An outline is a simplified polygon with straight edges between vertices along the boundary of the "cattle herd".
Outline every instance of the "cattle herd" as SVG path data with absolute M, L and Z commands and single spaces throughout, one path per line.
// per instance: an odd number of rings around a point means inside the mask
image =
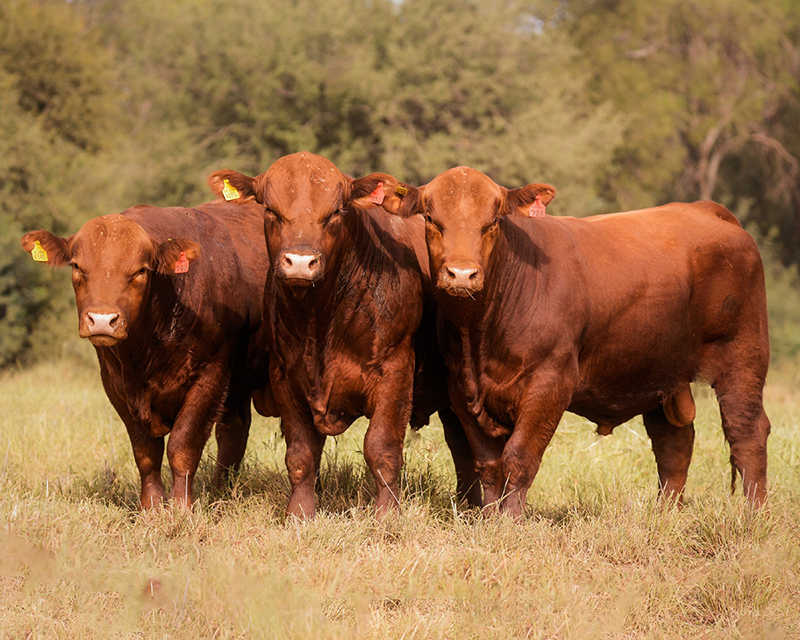
M 214 481 L 221 484 L 244 457 L 253 406 L 264 416 L 280 416 L 291 490 L 286 513 L 305 518 L 315 513 L 315 484 L 326 437 L 340 435 L 360 415 L 369 419 L 362 452 L 377 485 L 376 512 L 380 517 L 397 509 L 405 429 L 425 425 L 437 411 L 455 464 L 458 496 L 470 504 L 520 517 L 543 455 L 565 410 L 593 420 L 602 435 L 640 414 L 654 449 L 662 498 L 681 502 L 693 449 L 695 408 L 690 382 L 702 379 L 715 389 L 730 455 L 733 484 L 740 475 L 745 495 L 758 506 L 766 497 L 766 448 L 770 425 L 761 403 L 769 352 L 764 274 L 756 244 L 726 208 L 713 202 L 675 203 L 644 210 L 582 218 L 543 215 L 556 190 L 542 183 L 508 190 L 477 170 L 456 166 L 417 189 L 381 172 L 354 180 L 320 155 L 300 153 L 282 157 L 257 178 L 226 170 L 211 174 L 208 184 L 219 199 L 193 208 L 140 206 L 90 220 L 68 239 L 43 230 L 26 233 L 21 244 L 38 262 L 71 267 L 81 335 L 96 347 L 104 390 L 126 426 L 141 479 L 140 508 L 149 509 L 167 501 L 160 471 L 165 447 L 172 476 L 171 502 L 191 505 L 193 480 L 205 445 L 214 429 L 218 449 Z

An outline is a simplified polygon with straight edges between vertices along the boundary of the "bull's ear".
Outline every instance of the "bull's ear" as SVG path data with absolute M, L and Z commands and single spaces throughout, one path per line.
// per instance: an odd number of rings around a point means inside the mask
M 208 183 L 212 191 L 215 195 L 228 201 L 244 201 L 252 199 L 256 197 L 255 190 L 255 178 L 230 170 L 221 170 L 211 174 L 208 179 Z
M 183 273 L 188 271 L 190 263 L 199 257 L 201 250 L 200 246 L 196 243 L 190 240 L 181 238 L 175 238 L 156 245 L 155 252 L 155 263 L 154 267 L 159 273 L 167 275 L 175 273 Z
M 414 211 L 408 212 L 408 205 L 411 200 L 415 201 L 417 189 L 409 185 L 402 183 L 392 176 L 384 173 L 374 173 L 367 176 L 354 180 L 350 188 L 350 203 L 362 207 L 368 207 L 374 205 L 380 206 L 390 213 L 406 217 L 418 212 Z
M 506 205 L 504 213 L 508 214 L 519 215 L 525 217 L 537 217 L 545 215 L 545 206 L 552 201 L 556 194 L 555 188 L 547 184 L 532 183 L 520 188 L 508 190 L 506 196 Z
M 22 237 L 21 242 L 23 249 L 31 254 L 34 260 L 40 262 L 45 262 L 54 267 L 59 267 L 63 266 L 69 262 L 68 241 L 64 238 L 54 235 L 48 231 L 44 230 L 39 230 L 27 233 Z

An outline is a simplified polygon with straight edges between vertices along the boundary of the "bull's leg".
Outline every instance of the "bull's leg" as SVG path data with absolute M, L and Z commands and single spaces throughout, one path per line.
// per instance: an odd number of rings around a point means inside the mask
M 248 397 L 245 401 L 234 403 L 229 400 L 225 413 L 215 427 L 215 435 L 218 447 L 218 452 L 214 475 L 214 485 L 219 488 L 227 482 L 231 470 L 238 470 L 245 453 L 251 421 L 250 401 Z
M 503 475 L 501 457 L 506 441 L 505 437 L 496 437 L 488 435 L 480 426 L 475 416 L 468 410 L 466 400 L 457 384 L 450 383 L 450 393 L 453 409 L 462 425 L 474 457 L 475 472 L 480 481 L 480 488 L 483 494 L 484 513 L 490 514 L 497 511 L 499 502 L 503 494 L 505 479 Z
M 763 377 L 751 375 L 734 374 L 722 375 L 713 385 L 719 402 L 723 432 L 730 447 L 731 462 L 734 474 L 738 471 L 742 479 L 744 493 L 755 505 L 760 506 L 766 498 L 767 439 L 770 431 L 770 422 L 763 408 Z M 732 479 L 732 487 L 735 486 L 735 475 Z
M 126 400 L 118 394 L 105 364 L 101 361 L 101 377 L 107 396 L 125 425 L 129 436 L 136 465 L 140 475 L 141 485 L 139 504 L 141 510 L 151 509 L 162 504 L 166 500 L 166 495 L 162 481 L 161 472 L 164 450 L 164 438 L 151 436 L 140 421 L 134 419 L 129 411 Z
M 285 461 L 291 486 L 291 491 L 287 507 L 286 515 L 301 518 L 312 518 L 315 514 L 315 484 L 326 437 L 317 431 L 310 417 L 303 416 L 296 412 L 284 411 L 282 417 L 282 428 L 287 446 Z
M 202 455 L 203 449 L 210 436 L 213 423 L 210 417 L 196 421 L 187 422 L 182 425 L 176 424 L 168 439 L 167 452 L 170 467 L 172 472 L 173 482 L 170 498 L 171 503 L 178 507 L 190 507 L 194 502 L 193 489 L 193 482 Z
M 403 423 L 395 416 L 376 416 L 371 420 L 364 439 L 364 454 L 367 465 L 375 479 L 377 487 L 377 494 L 375 508 L 377 517 L 382 518 L 390 513 L 399 511 L 399 503 L 400 489 L 399 484 L 402 465 L 402 450 L 407 422 Z
M 659 477 L 660 495 L 664 498 L 682 503 L 689 465 L 691 461 L 694 439 L 694 428 L 693 423 L 684 426 L 676 427 L 667 420 L 663 408 L 659 408 L 643 415 L 643 419 L 646 430 L 651 440 Z
M 503 475 L 506 483 L 501 510 L 517 519 L 522 517 L 528 491 L 539 469 L 544 453 L 554 434 L 561 418 L 569 403 L 577 376 L 577 368 L 570 368 L 568 364 L 560 364 L 554 361 L 540 367 L 532 378 L 527 381 L 527 392 L 520 405 L 518 418 L 502 454 Z
M 457 416 L 452 409 L 448 408 L 438 411 L 444 430 L 444 436 L 454 461 L 457 483 L 456 487 L 458 498 L 466 501 L 471 506 L 480 507 L 482 503 L 480 481 L 475 468 L 475 460 L 466 433 Z
M 141 482 L 140 503 L 140 509 L 145 510 L 151 509 L 162 504 L 167 497 L 163 486 L 161 474 L 161 467 L 164 451 L 164 437 L 155 438 L 149 435 L 141 424 L 126 416 L 125 422 L 131 443 L 135 462 L 140 475 Z
M 403 462 L 402 455 L 406 429 L 411 416 L 413 383 L 413 351 L 409 350 L 412 354 L 410 365 L 406 354 L 400 350 L 395 358 L 384 362 L 384 376 L 381 384 L 373 396 L 375 409 L 364 439 L 364 454 L 367 465 L 374 477 L 377 485 L 376 516 L 382 518 L 390 513 L 399 511 L 400 477 Z
M 176 418 L 167 443 L 167 454 L 173 478 L 173 484 L 170 496 L 171 503 L 179 507 L 190 507 L 193 502 L 193 481 L 205 446 L 211 434 L 212 427 L 219 414 L 220 391 L 225 389 L 224 365 L 209 362 L 204 376 L 190 389 Z
M 526 502 L 527 492 L 533 482 L 540 466 L 543 455 L 557 428 L 563 409 L 558 411 L 536 412 L 528 412 L 520 417 L 503 451 L 502 460 L 503 476 L 505 480 L 504 498 L 501 504 L 501 511 L 521 520 Z

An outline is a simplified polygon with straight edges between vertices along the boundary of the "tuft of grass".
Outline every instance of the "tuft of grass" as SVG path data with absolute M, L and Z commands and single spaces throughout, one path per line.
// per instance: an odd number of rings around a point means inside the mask
M 770 497 L 767 507 L 756 512 L 738 494 L 730 496 L 728 455 L 712 394 L 698 388 L 697 438 L 684 509 L 664 508 L 656 499 L 657 479 L 651 448 L 640 420 L 619 427 L 611 437 L 598 438 L 589 422 L 565 415 L 530 493 L 525 521 L 485 517 L 456 503 L 453 467 L 438 423 L 407 435 L 401 488 L 402 514 L 379 523 L 372 514 L 375 487 L 360 453 L 366 424 L 363 420 L 326 445 L 317 494 L 318 516 L 312 523 L 283 518 L 289 487 L 283 463 L 285 449 L 277 420 L 255 419 L 243 467 L 221 491 L 211 488 L 216 446 L 210 442 L 196 480 L 197 504 L 188 512 L 169 508 L 141 514 L 137 512 L 138 479 L 124 428 L 105 399 L 95 368 L 58 362 L 2 375 L 0 415 L 0 638 L 348 638 L 800 638 L 800 396 L 792 368 L 771 377 L 765 395 L 773 430 L 769 446 Z

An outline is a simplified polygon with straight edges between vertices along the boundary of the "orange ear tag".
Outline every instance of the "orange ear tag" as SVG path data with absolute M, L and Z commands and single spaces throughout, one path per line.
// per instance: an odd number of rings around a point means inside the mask
M 31 251 L 31 255 L 34 261 L 41 262 L 48 262 L 48 255 L 45 249 L 41 246 L 40 241 L 36 240 L 34 244 L 34 247 Z
M 186 273 L 189 268 L 189 262 L 185 255 L 185 251 L 181 251 L 180 256 L 176 263 L 174 273 Z
M 369 196 L 369 201 L 375 204 L 380 205 L 384 202 L 385 194 L 383 188 L 383 182 L 379 182 L 377 187 Z
M 543 217 L 546 215 L 545 206 L 541 200 L 541 196 L 537 195 L 534 201 L 531 205 L 529 211 L 529 217 Z

